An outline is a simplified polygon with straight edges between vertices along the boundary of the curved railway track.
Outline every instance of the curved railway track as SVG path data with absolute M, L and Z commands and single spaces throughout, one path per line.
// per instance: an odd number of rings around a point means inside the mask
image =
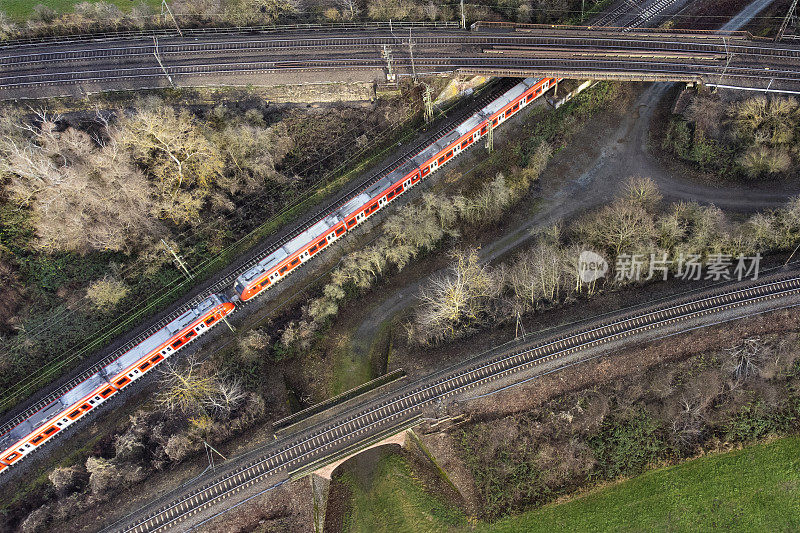
M 539 366 L 595 349 L 601 349 L 618 341 L 664 328 L 678 332 L 725 320 L 725 313 L 760 306 L 778 308 L 799 305 L 796 297 L 800 295 L 800 272 L 752 282 L 744 282 L 689 298 L 627 313 L 617 317 L 591 323 L 494 353 L 484 354 L 464 364 L 439 372 L 395 390 L 385 398 L 354 407 L 332 420 L 315 425 L 298 436 L 287 436 L 255 457 L 245 457 L 246 463 L 233 465 L 197 488 L 186 492 L 125 525 L 114 525 L 106 531 L 145 533 L 165 530 L 254 484 L 270 480 L 273 484 L 282 482 L 294 473 L 319 464 L 327 457 L 341 457 L 371 437 L 386 435 L 414 423 L 426 409 L 442 401 L 516 373 L 533 370 Z

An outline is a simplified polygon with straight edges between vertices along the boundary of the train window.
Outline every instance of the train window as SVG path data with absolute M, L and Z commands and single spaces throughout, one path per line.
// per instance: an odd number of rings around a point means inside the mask
M 51 435 L 57 431 L 57 429 L 56 428 L 51 426 L 51 427 L 47 429 L 44 433 L 46 435 Z
M 112 394 L 113 389 L 109 387 L 110 388 L 107 388 L 100 393 L 104 398 Z
M 69 414 L 68 416 L 73 418 L 78 416 L 80 414 L 80 410 L 79 409 L 74 411 L 70 413 Z
M 347 227 L 351 227 L 355 225 L 356 221 L 355 219 L 352 219 L 347 222 Z
M 480 135 L 484 135 L 485 134 L 487 130 L 487 126 L 483 126 L 480 131 Z
M 309 248 L 309 253 L 313 253 L 317 251 L 318 247 L 316 244 Z
M 208 326 L 209 326 L 214 322 L 215 318 L 216 317 L 212 316 L 210 317 L 203 322 Z
M 427 175 L 430 171 L 430 168 L 426 166 L 422 171 L 422 175 L 423 177 Z
M 418 173 L 411 177 L 411 179 L 412 183 L 417 181 L 419 178 L 420 177 Z
M 298 264 L 300 261 L 300 259 L 299 258 L 295 258 L 295 259 L 291 261 L 290 266 L 294 266 Z
M 88 402 L 92 405 L 94 405 L 94 404 L 96 400 L 93 399 Z
M 345 229 L 344 225 L 336 230 L 336 234 L 337 236 L 342 234 L 345 230 Z
M 62 427 L 62 422 L 58 422 L 56 425 L 59 427 Z
M 498 119 L 494 119 L 492 122 L 492 126 L 496 126 L 498 122 Z
M 399 185 L 401 186 L 396 187 L 394 191 L 394 193 L 399 193 L 403 191 L 403 185 Z
M 445 158 L 445 156 L 443 156 L 439 158 L 438 163 L 440 165 L 444 162 Z
M 145 371 L 150 367 L 150 363 L 149 362 L 145 362 L 139 366 L 139 368 L 141 371 Z
M 120 379 L 115 382 L 118 386 L 123 386 L 130 382 L 130 379 L 127 377 L 125 377 Z
M 466 148 L 468 146 L 469 142 L 469 140 L 466 140 L 461 143 L 461 148 L 462 150 Z
M 188 341 L 197 335 L 197 333 L 194 329 L 191 330 L 185 334 L 183 338 Z
M 154 364 L 162 360 L 164 358 L 159 355 L 156 355 L 150 359 L 150 362 Z
M 171 344 L 171 347 L 175 349 L 178 349 L 183 343 L 184 342 L 180 339 Z
M 387 200 L 391 200 L 394 196 L 395 195 L 394 191 L 393 191 L 388 194 L 387 194 L 386 198 Z
M 448 159 L 453 156 L 453 150 L 449 150 L 451 151 L 448 151 L 445 157 Z
M 44 436 L 43 438 L 40 434 L 39 436 L 37 436 L 31 440 L 31 443 L 36 444 L 37 444 L 43 440 L 44 440 Z
M 82 410 L 87 411 L 91 409 L 93 407 L 86 403 L 84 403 L 81 407 Z
M 519 109 L 519 107 L 520 103 L 518 102 L 511 107 L 510 111 L 514 112 Z
M 283 266 L 279 271 L 280 275 L 281 274 L 285 273 L 288 269 L 288 266 Z

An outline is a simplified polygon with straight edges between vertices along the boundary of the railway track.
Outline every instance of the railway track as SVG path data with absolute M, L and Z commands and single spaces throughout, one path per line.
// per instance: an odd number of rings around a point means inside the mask
M 674 333 L 725 320 L 725 314 L 739 312 L 739 318 L 753 312 L 763 312 L 764 307 L 781 308 L 800 304 L 800 271 L 756 281 L 739 283 L 695 296 L 628 313 L 609 319 L 593 322 L 548 336 L 479 356 L 466 363 L 434 374 L 388 393 L 385 398 L 355 406 L 332 420 L 320 423 L 297 435 L 288 435 L 254 457 L 245 457 L 244 464 L 236 464 L 195 488 L 123 525 L 113 525 L 105 531 L 144 533 L 165 530 L 254 484 L 268 481 L 279 483 L 329 457 L 339 457 L 347 454 L 362 441 L 386 435 L 415 422 L 425 410 L 446 399 L 453 399 L 464 393 L 515 374 L 532 371 L 541 366 L 604 347 L 659 330 Z
M 483 107 L 514 84 L 514 80 L 501 80 L 468 104 L 451 113 L 450 116 L 412 145 L 401 155 L 392 159 L 373 172 L 347 187 L 347 189 L 305 215 L 298 225 L 284 229 L 280 237 L 250 250 L 243 259 L 239 259 L 235 266 L 216 278 L 196 295 L 188 299 L 175 309 L 151 324 L 145 329 L 80 373 L 68 382 L 54 389 L 44 397 L 0 425 L 0 435 L 4 434 L 34 413 L 45 407 L 76 385 L 95 373 L 101 368 L 107 365 L 201 301 L 211 293 L 223 293 L 230 297 L 233 296 L 232 286 L 235 279 L 249 269 L 261 259 L 284 244 L 300 232 L 304 231 L 337 206 L 351 199 L 361 191 L 413 157 L 423 148 L 436 141 L 452 129 L 453 125 L 464 119 Z M 246 302 L 239 305 L 246 305 L 251 302 Z
M 763 88 L 759 83 L 768 80 L 775 90 L 800 91 L 800 46 L 749 39 L 742 34 L 715 35 L 694 32 L 632 31 L 624 35 L 583 29 L 526 27 L 516 32 L 430 32 L 413 36 L 415 51 L 412 65 L 407 39 L 392 33 L 349 36 L 281 37 L 198 42 L 172 41 L 157 44 L 163 67 L 155 59 L 156 43 L 144 43 L 105 47 L 17 53 L 5 49 L 0 56 L 0 96 L 11 97 L 18 93 L 44 87 L 67 88 L 77 86 L 100 87 L 113 83 L 118 88 L 152 87 L 166 82 L 165 72 L 182 84 L 195 84 L 203 78 L 233 79 L 237 76 L 266 76 L 303 71 L 319 73 L 319 79 L 325 79 L 329 71 L 357 71 L 380 72 L 386 67 L 381 52 L 385 46 L 394 49 L 394 71 L 409 76 L 416 66 L 419 72 L 434 73 L 472 72 L 478 67 L 488 74 L 506 74 L 512 66 L 516 75 L 542 74 L 564 76 L 628 79 L 718 82 L 722 77 L 747 87 Z M 504 62 L 495 57 L 497 49 L 504 49 Z

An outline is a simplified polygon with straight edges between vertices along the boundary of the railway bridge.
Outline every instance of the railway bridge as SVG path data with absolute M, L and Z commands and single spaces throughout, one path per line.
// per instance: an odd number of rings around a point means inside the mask
M 439 418 L 442 404 L 469 402 L 490 394 L 631 345 L 766 312 L 800 305 L 800 271 L 796 266 L 790 270 L 780 270 L 754 281 L 725 284 L 702 292 L 688 294 L 650 305 L 621 311 L 604 317 L 566 326 L 555 331 L 514 341 L 432 374 L 410 381 L 398 381 L 378 395 L 357 398 L 345 408 L 333 413 L 321 412 L 318 421 L 288 432 L 274 442 L 231 461 L 193 484 L 182 487 L 117 523 L 108 525 L 106 531 L 144 533 L 202 524 L 218 515 L 213 509 L 224 500 L 228 509 L 299 476 L 307 475 L 417 424 L 423 418 Z
M 566 78 L 641 81 L 677 81 L 756 91 L 800 93 L 800 43 L 761 39 L 744 32 L 707 32 L 628 28 L 624 33 L 617 29 L 499 23 L 476 23 L 469 32 L 446 25 L 386 29 L 370 26 L 342 31 L 321 27 L 312 32 L 295 30 L 242 33 L 110 37 L 100 41 L 49 42 L 8 44 L 0 47 L 0 99 L 86 94 L 100 91 L 174 87 L 318 83 L 350 80 L 383 81 L 426 75 L 552 76 Z

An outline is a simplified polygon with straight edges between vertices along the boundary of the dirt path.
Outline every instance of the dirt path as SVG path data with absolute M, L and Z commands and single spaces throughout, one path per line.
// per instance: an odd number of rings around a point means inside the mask
M 671 85 L 660 83 L 647 86 L 635 100 L 630 110 L 610 135 L 602 135 L 601 131 L 588 142 L 577 142 L 554 158 L 545 173 L 556 178 L 543 180 L 542 204 L 532 215 L 509 229 L 503 238 L 483 246 L 480 251 L 482 260 L 489 262 L 513 250 L 547 227 L 560 220 L 567 219 L 608 202 L 616 195 L 627 177 L 634 175 L 648 176 L 657 183 L 667 202 L 683 200 L 715 205 L 725 210 L 748 212 L 781 206 L 792 194 L 782 190 L 746 188 L 731 186 L 710 186 L 677 176 L 661 166 L 648 150 L 649 129 L 656 107 Z M 381 325 L 412 305 L 422 286 L 437 272 L 387 295 L 363 320 L 354 333 L 351 343 L 352 358 L 369 357 L 369 349 Z

